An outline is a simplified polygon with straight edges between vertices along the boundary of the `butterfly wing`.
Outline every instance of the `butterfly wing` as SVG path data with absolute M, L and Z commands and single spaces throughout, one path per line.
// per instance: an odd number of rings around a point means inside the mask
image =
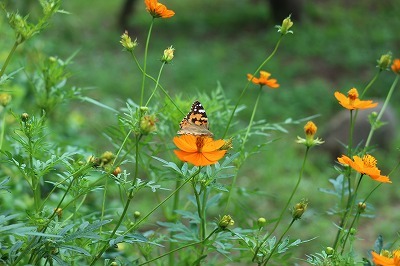
M 210 136 L 214 135 L 209 131 L 208 120 L 208 118 L 205 110 L 201 103 L 199 101 L 195 101 L 192 105 L 190 112 L 184 117 L 180 123 L 180 129 L 177 134 L 205 135 Z

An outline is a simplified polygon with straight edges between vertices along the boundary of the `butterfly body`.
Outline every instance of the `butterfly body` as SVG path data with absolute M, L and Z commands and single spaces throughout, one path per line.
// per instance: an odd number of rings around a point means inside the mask
M 208 120 L 207 115 L 203 106 L 199 101 L 195 101 L 192 105 L 190 112 L 184 117 L 180 123 L 180 130 L 176 133 L 181 135 L 186 134 L 194 135 L 199 136 L 213 136 L 213 133 L 209 129 Z

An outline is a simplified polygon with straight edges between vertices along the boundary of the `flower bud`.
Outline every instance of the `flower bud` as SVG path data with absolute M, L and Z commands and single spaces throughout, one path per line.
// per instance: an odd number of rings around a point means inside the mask
M 171 46 L 164 50 L 164 51 L 163 55 L 161 59 L 162 62 L 167 64 L 171 62 L 174 57 L 174 53 L 175 49 Z
M 118 167 L 116 167 L 112 173 L 113 175 L 117 177 L 119 173 L 120 174 L 122 171 L 121 169 L 118 165 Z
M 100 166 L 103 166 L 108 164 L 112 162 L 115 157 L 115 156 L 112 152 L 108 151 L 107 151 L 103 153 L 100 158 L 101 164 Z
M 134 218 L 136 219 L 140 217 L 141 215 L 142 214 L 138 211 L 135 211 L 134 214 Z
M 146 135 L 147 135 L 150 133 L 155 131 L 156 129 L 156 124 L 157 118 L 154 116 L 156 115 L 145 115 L 141 117 L 140 124 L 140 130 L 141 134 Z
M 295 221 L 296 220 L 300 219 L 302 215 L 303 215 L 307 208 L 308 202 L 306 199 L 303 199 L 293 207 L 291 211 L 292 211 L 292 217 Z
M 317 127 L 312 121 L 308 121 L 304 127 L 304 130 L 307 137 L 309 137 L 313 138 L 317 131 Z
M 54 211 L 60 220 L 62 217 L 62 208 L 56 208 Z
M 358 205 L 358 212 L 361 213 L 365 212 L 365 210 L 367 206 L 365 202 L 359 202 Z
M 232 219 L 230 215 L 224 215 L 220 220 L 218 223 L 218 227 L 223 230 L 225 230 L 228 226 L 232 226 L 234 224 L 234 220 Z
M 260 228 L 266 225 L 267 220 L 265 218 L 261 217 L 259 219 L 258 217 L 257 223 Z
M 278 31 L 279 32 L 283 35 L 285 35 L 289 33 L 293 33 L 293 31 L 288 30 L 293 26 L 293 22 L 291 21 L 290 14 L 288 17 L 284 19 L 281 26 L 277 25 Z
M 123 35 L 121 35 L 121 39 L 120 42 L 125 49 L 125 50 L 129 51 L 133 51 L 138 44 L 136 38 L 133 42 L 128 34 L 128 31 L 125 31 Z
M 326 247 L 325 251 L 327 255 L 333 255 L 334 253 L 334 249 L 331 247 Z
M 350 231 L 350 235 L 355 235 L 357 233 L 357 229 L 353 228 L 351 228 Z
M 308 121 L 304 127 L 304 130 L 306 137 L 305 139 L 300 137 L 298 137 L 297 143 L 304 144 L 308 147 L 310 147 L 324 143 L 325 142 L 318 138 L 314 139 L 314 135 L 315 135 L 317 131 L 317 127 L 312 121 Z
M 28 113 L 25 113 L 21 114 L 21 119 L 23 122 L 27 122 L 29 119 L 29 114 Z
M 3 105 L 1 106 L 6 107 L 10 102 L 12 98 L 10 94 L 6 93 L 0 93 L 0 105 Z
M 382 55 L 378 61 L 377 60 L 378 64 L 378 67 L 382 70 L 386 70 L 390 66 L 392 59 L 392 55 L 389 51 L 387 54 Z
M 223 140 L 225 141 L 224 145 L 219 149 L 221 150 L 228 150 L 233 148 L 232 139 L 233 138 L 231 138 L 227 140 Z

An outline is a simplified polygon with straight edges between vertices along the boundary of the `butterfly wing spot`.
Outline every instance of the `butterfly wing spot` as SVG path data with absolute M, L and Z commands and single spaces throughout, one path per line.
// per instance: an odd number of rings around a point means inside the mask
M 205 109 L 199 101 L 195 101 L 192 105 L 190 112 L 183 118 L 180 124 L 180 129 L 177 134 L 182 134 L 203 135 L 207 135 L 211 136 L 213 135 L 208 129 L 208 120 Z

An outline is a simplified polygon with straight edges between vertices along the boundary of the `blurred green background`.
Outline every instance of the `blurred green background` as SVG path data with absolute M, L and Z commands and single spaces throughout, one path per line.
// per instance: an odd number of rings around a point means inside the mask
M 362 90 L 377 71 L 377 61 L 382 54 L 392 51 L 394 58 L 400 58 L 400 2 L 396 0 L 374 1 L 328 1 L 304 1 L 300 21 L 294 20 L 293 34 L 285 37 L 277 53 L 264 69 L 277 79 L 281 86 L 278 90 L 267 90 L 261 99 L 256 120 L 264 119 L 272 123 L 281 122 L 288 118 L 298 119 L 317 114 L 321 115 L 314 120 L 322 132 L 329 118 L 341 109 L 332 95 L 337 89 L 344 93 L 352 87 Z M 236 0 L 197 0 L 187 1 L 171 0 L 162 2 L 177 13 L 172 19 L 156 20 L 149 49 L 148 72 L 155 77 L 161 64 L 159 60 L 164 49 L 171 45 L 176 49 L 174 61 L 166 66 L 160 83 L 173 95 L 179 94 L 190 102 L 198 92 L 211 92 L 221 85 L 227 98 L 234 103 L 247 81 L 246 74 L 253 73 L 255 69 L 270 53 L 279 38 L 271 10 L 264 0 Z M 127 98 L 138 100 L 141 76 L 129 54 L 124 52 L 119 42 L 121 34 L 127 29 L 133 39 L 137 38 L 139 46 L 135 52 L 141 63 L 150 19 L 143 2 L 138 0 L 125 28 L 117 24 L 122 1 L 65 1 L 62 8 L 71 14 L 54 17 L 52 26 L 46 31 L 21 47 L 14 61 L 9 71 L 17 69 L 21 65 L 36 66 L 43 57 L 56 56 L 65 59 L 78 51 L 69 69 L 73 75 L 68 82 L 72 86 L 88 88 L 87 95 L 114 108 L 123 107 Z M 235 209 L 237 213 L 232 213 L 237 226 L 245 227 L 260 216 L 271 218 L 276 216 L 295 184 L 303 155 L 303 148 L 294 143 L 296 136 L 303 134 L 303 125 L 287 127 L 289 134 L 279 135 L 279 140 L 269 145 L 260 153 L 253 156 L 241 170 L 238 179 L 238 186 L 243 187 L 238 193 L 234 203 L 244 207 Z M 298 256 L 304 258 L 301 254 L 315 252 L 332 243 L 336 231 L 331 218 L 325 213 L 337 200 L 318 191 L 318 187 L 329 187 L 328 179 L 336 176 L 332 160 L 318 147 L 313 150 L 296 200 L 306 197 L 310 199 L 309 211 L 291 233 L 292 237 L 313 238 L 316 234 L 319 238 L 304 246 Z M 399 199 L 397 185 L 397 172 L 393 176 L 393 185 L 384 185 L 372 198 L 378 215 L 376 219 L 363 219 L 360 232 L 362 256 L 372 245 L 379 233 L 389 240 L 396 238 L 400 213 L 393 211 Z M 84 138 L 85 132 L 100 134 L 105 127 L 116 123 L 116 117 L 108 111 L 87 103 L 76 103 L 70 114 L 79 116 L 83 121 L 77 131 L 82 130 L 82 139 L 88 139 L 89 143 L 83 143 L 101 150 L 105 139 Z M 385 97 L 393 80 L 394 74 L 386 70 L 368 92 L 368 97 Z M 1 21 L 1 36 L 2 62 L 13 43 L 12 32 L 5 26 L 5 21 Z M 249 107 L 238 115 L 244 127 L 248 121 L 256 95 L 252 85 L 242 103 Z M 377 157 L 386 175 L 399 159 L 398 151 L 394 150 Z M 39 9 L 36 2 L 14 4 L 22 12 L 30 10 L 32 20 Z M 398 90 L 393 94 L 392 104 L 400 117 L 399 94 Z M 377 184 L 372 182 L 365 182 L 367 191 Z M 394 148 L 399 146 L 399 139 L 395 138 Z M 208 113 L 210 120 L 212 125 L 212 113 Z M 250 212 L 248 205 L 255 206 Z

